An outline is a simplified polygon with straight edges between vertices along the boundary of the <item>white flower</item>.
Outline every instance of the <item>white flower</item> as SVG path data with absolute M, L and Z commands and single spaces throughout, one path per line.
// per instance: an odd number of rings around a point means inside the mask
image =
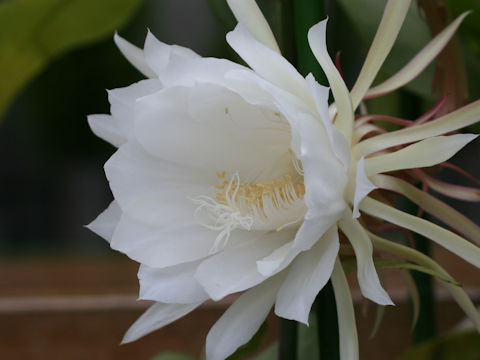
M 364 296 L 380 304 L 393 304 L 381 285 L 372 258 L 372 239 L 358 220 L 359 209 L 429 236 L 433 232 L 437 242 L 476 265 L 480 266 L 480 250 L 461 238 L 421 219 L 414 219 L 366 195 L 384 179 L 379 173 L 433 165 L 446 160 L 472 139 L 472 135 L 437 136 L 475 122 L 479 111 L 478 103 L 469 110 L 416 127 L 359 141 L 359 128 L 354 127 L 354 111 L 370 87 L 399 30 L 409 2 L 390 1 L 370 53 L 354 89 L 349 93 L 327 53 L 325 41 L 326 21 L 314 26 L 309 33 L 310 46 L 327 75 L 336 103 L 328 108 L 328 89 L 318 84 L 311 74 L 304 79 L 280 54 L 273 35 L 254 1 L 231 1 L 230 5 L 240 23 L 227 37 L 228 42 L 250 67 L 245 67 L 226 60 L 200 57 L 189 49 L 162 44 L 149 33 L 142 51 L 116 35 L 114 40 L 126 57 L 149 78 L 125 88 L 108 91 L 112 115 L 91 115 L 88 122 L 95 133 L 119 148 L 104 166 L 115 200 L 89 227 L 109 241 L 111 246 L 139 262 L 140 298 L 158 301 L 127 332 L 123 341 L 132 341 L 183 316 L 208 299 L 219 300 L 229 294 L 245 291 L 212 328 L 207 338 L 207 359 L 225 359 L 254 335 L 274 305 L 278 316 L 307 323 L 311 305 L 319 291 L 331 277 L 338 305 L 342 359 L 358 359 L 358 347 L 350 293 L 338 258 L 339 246 L 338 227 L 347 236 L 356 254 L 359 283 Z M 443 46 L 438 46 L 421 59 L 421 64 L 428 63 Z M 381 152 L 390 146 L 416 142 L 395 152 Z M 399 87 L 416 75 L 408 72 L 393 88 Z

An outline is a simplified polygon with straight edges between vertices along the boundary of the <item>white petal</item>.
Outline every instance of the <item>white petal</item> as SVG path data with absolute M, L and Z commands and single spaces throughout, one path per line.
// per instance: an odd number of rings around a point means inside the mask
M 207 336 L 206 347 L 206 355 L 208 360 L 224 360 L 243 344 L 247 343 L 258 330 L 269 313 L 274 302 L 276 293 L 284 277 L 279 275 L 246 292 L 235 301 L 215 324 L 211 329 Z
M 289 124 L 271 109 L 250 105 L 236 94 L 220 86 L 211 84 L 197 84 L 194 88 L 174 87 L 141 99 L 137 103 L 137 121 L 135 131 L 138 140 L 149 154 L 180 164 L 194 168 L 206 169 L 213 173 L 227 171 L 229 177 L 235 172 L 239 172 L 241 178 L 256 178 L 269 167 L 278 165 L 280 158 L 287 160 L 286 164 L 290 167 L 291 163 L 288 153 L 290 142 Z
M 354 155 L 358 158 L 378 151 L 384 149 L 403 144 L 410 143 L 451 132 L 473 124 L 479 121 L 480 105 L 480 99 L 474 102 L 446 115 L 418 126 L 414 126 L 395 131 L 390 132 L 367 139 L 354 146 L 353 151 Z
M 148 65 L 145 59 L 143 50 L 137 47 L 115 33 L 114 37 L 114 41 L 121 52 L 129 62 L 143 74 L 148 78 L 154 78 L 158 76 Z
M 396 39 L 404 20 L 410 5 L 411 0 L 389 0 L 386 6 L 380 23 L 375 36 L 359 75 L 355 84 L 351 92 L 351 96 L 353 108 L 356 109 L 375 78 L 379 70 L 390 51 Z
M 186 59 L 194 59 L 200 57 L 193 50 L 183 47 L 175 45 L 168 45 L 160 41 L 149 31 L 148 32 L 144 46 L 145 60 L 149 67 L 162 79 L 161 75 L 170 62 L 177 62 Z
M 345 169 L 348 170 L 350 161 L 350 146 L 344 135 L 331 123 L 328 111 L 329 88 L 322 86 L 314 79 L 313 75 L 309 74 L 306 78 L 309 85 L 312 96 L 314 98 L 317 110 L 328 134 L 333 151 L 338 159 L 344 166 Z
M 200 303 L 192 304 L 170 304 L 156 303 L 149 308 L 146 312 L 142 314 L 128 330 L 121 343 L 128 343 L 136 340 L 148 334 L 149 333 L 159 329 L 184 316 L 200 305 Z
M 214 196 L 213 186 L 218 180 L 215 173 L 205 173 L 200 169 L 193 169 L 182 167 L 167 161 L 151 157 L 137 144 L 132 141 L 121 146 L 105 165 L 105 170 L 113 194 L 123 211 L 127 213 L 132 217 L 154 226 L 178 224 L 189 225 L 195 224 L 202 220 L 193 216 L 197 207 L 191 199 L 199 195 Z
M 204 301 L 208 299 L 208 295 L 198 283 L 195 279 L 194 275 L 199 264 L 199 260 L 194 262 L 185 263 L 162 269 L 152 268 L 142 264 L 139 269 L 138 276 L 140 284 L 140 291 L 139 298 L 145 300 L 153 300 L 165 303 L 190 304 Z
M 449 159 L 462 148 L 478 136 L 473 134 L 454 134 L 456 135 L 434 137 L 426 139 L 397 151 L 372 157 L 365 160 L 365 172 L 369 175 L 397 170 L 427 167 L 432 166 L 445 161 Z
M 227 0 L 228 4 L 235 16 L 238 22 L 244 23 L 249 32 L 259 41 L 278 53 L 280 53 L 280 50 L 269 25 L 255 1 L 256 0 Z
M 256 40 L 242 23 L 239 23 L 234 30 L 227 34 L 227 41 L 231 47 L 235 50 L 250 67 L 261 76 L 273 84 L 293 94 L 307 102 L 312 102 L 304 79 L 292 65 L 284 58 L 279 54 Z
M 302 322 L 308 325 L 308 319 L 311 307 L 316 296 L 330 278 L 339 248 L 338 229 L 334 225 L 310 250 L 302 253 L 293 261 L 288 270 L 288 274 L 277 295 L 275 307 L 275 313 L 281 317 Z
M 143 80 L 126 87 L 114 89 L 108 91 L 108 98 L 111 105 L 111 113 L 115 120 L 117 129 L 118 128 L 125 139 L 131 138 L 134 134 L 133 128 L 135 116 L 134 109 L 137 99 L 160 90 L 162 87 L 161 83 L 155 79 L 149 79 L 147 80 Z
M 341 264 L 337 257 L 331 278 L 334 291 L 337 310 L 339 338 L 340 356 L 340 360 L 358 360 L 359 356 L 359 349 L 358 340 L 355 317 L 353 303 L 348 283 Z
M 213 247 L 217 233 L 198 224 L 170 224 L 164 223 L 157 226 L 145 223 L 134 219 L 124 213 L 113 235 L 111 243 L 111 247 L 116 250 L 121 251 L 136 261 L 152 267 L 161 268 L 172 266 L 183 263 L 197 260 L 208 256 L 211 248 Z
M 461 15 L 433 39 L 403 68 L 394 75 L 384 82 L 368 90 L 366 94 L 367 97 L 373 97 L 390 92 L 406 84 L 412 80 L 425 69 L 426 66 L 442 51 L 456 31 L 463 20 L 470 12 L 466 12 Z
M 217 301 L 229 294 L 245 290 L 264 281 L 267 277 L 257 271 L 256 262 L 274 251 L 293 238 L 293 231 L 287 230 L 282 231 L 256 234 L 251 231 L 246 232 L 251 239 L 243 241 L 237 246 L 228 248 L 221 252 L 212 256 L 201 263 L 196 274 L 196 278 L 211 298 Z
M 363 227 L 358 222 L 356 219 L 352 219 L 352 214 L 346 213 L 344 217 L 339 221 L 340 228 L 345 234 L 354 248 L 357 264 L 357 275 L 362 294 L 371 300 L 381 305 L 393 305 L 392 301 L 387 293 L 381 285 L 375 268 L 372 256 L 373 254 L 373 249 L 371 241 Z
M 107 209 L 102 212 L 96 219 L 86 226 L 89 229 L 97 234 L 102 237 L 110 243 L 115 229 L 119 222 L 122 214 L 122 212 L 116 201 L 112 201 Z
M 350 97 L 349 91 L 340 74 L 336 68 L 328 53 L 326 43 L 326 32 L 327 20 L 324 20 L 310 28 L 308 32 L 308 39 L 310 47 L 312 51 L 327 77 L 332 90 L 338 112 L 335 125 L 345 137 L 349 144 L 351 143 L 353 134 L 353 124 L 354 118 L 352 104 Z
M 118 147 L 126 141 L 126 138 L 122 131 L 119 128 L 118 122 L 115 118 L 110 115 L 104 115 L 101 114 L 97 115 L 88 115 L 88 121 L 89 125 L 93 133 L 99 137 L 117 147 Z
M 366 174 L 365 169 L 364 160 L 364 156 L 357 162 L 355 187 L 354 202 L 353 217 L 356 218 L 360 217 L 359 206 L 360 202 L 372 191 L 377 188 L 369 179 Z

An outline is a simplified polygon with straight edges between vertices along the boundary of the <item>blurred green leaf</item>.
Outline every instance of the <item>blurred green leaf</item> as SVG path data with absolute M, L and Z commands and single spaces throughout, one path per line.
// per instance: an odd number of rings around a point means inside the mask
M 2 77 L 0 84 L 0 119 L 9 105 L 22 88 L 50 62 L 69 50 L 97 41 L 104 37 L 112 36 L 113 31 L 121 26 L 131 17 L 143 0 L 18 0 L 14 1 L 5 1 L 0 4 L 0 66 Z
M 457 334 L 449 336 L 436 338 L 413 347 L 406 352 L 399 360 L 476 360 L 480 359 L 480 335 L 475 332 L 469 332 L 467 333 Z
M 193 357 L 187 354 L 174 352 L 165 352 L 158 355 L 151 359 L 152 360 L 195 360 L 195 357 Z

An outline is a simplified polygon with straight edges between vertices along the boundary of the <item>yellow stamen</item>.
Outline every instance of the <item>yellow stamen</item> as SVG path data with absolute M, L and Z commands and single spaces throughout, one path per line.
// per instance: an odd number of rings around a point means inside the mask
M 260 214 L 264 219 L 268 218 L 272 210 L 286 209 L 290 206 L 297 200 L 303 198 L 305 191 L 305 187 L 303 181 L 303 176 L 295 176 L 295 180 L 291 175 L 285 175 L 275 179 L 270 182 L 256 182 L 254 183 L 246 181 L 240 183 L 238 178 L 233 177 L 231 181 L 225 180 L 225 172 L 220 173 L 216 172 L 221 183 L 214 186 L 219 190 L 216 194 L 216 199 L 219 204 L 231 206 L 234 205 L 244 213 L 252 216 Z

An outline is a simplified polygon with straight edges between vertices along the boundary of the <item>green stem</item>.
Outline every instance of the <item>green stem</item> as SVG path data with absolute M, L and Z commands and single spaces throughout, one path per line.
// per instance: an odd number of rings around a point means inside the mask
M 295 321 L 285 319 L 281 319 L 280 326 L 280 332 L 279 347 L 278 360 L 296 360 L 297 356 L 297 345 L 298 333 L 297 329 L 299 324 Z
M 281 17 L 282 25 L 281 31 L 282 33 L 282 54 L 292 65 L 297 66 L 297 54 L 296 50 L 297 46 L 295 35 L 294 18 L 294 0 L 282 0 L 282 19 Z
M 413 332 L 412 337 L 413 343 L 417 344 L 434 337 L 435 335 L 435 305 L 433 288 L 432 283 L 432 278 L 430 275 L 414 271 L 412 275 L 418 289 L 420 302 L 420 309 L 417 324 Z M 421 236 L 417 235 L 415 237 L 415 242 L 417 250 L 428 256 L 431 254 L 429 240 Z
M 333 287 L 330 280 L 319 293 L 315 301 L 318 330 L 318 340 L 320 360 L 340 360 L 339 347 L 339 335 L 337 311 Z
M 304 76 L 311 72 L 314 75 L 317 81 L 325 84 L 327 83 L 326 78 L 318 62 L 314 56 L 310 48 L 307 35 L 310 28 L 317 23 L 326 18 L 326 14 L 324 1 L 318 0 L 314 1 L 308 0 L 295 0 L 293 3 L 294 21 L 296 44 L 297 70 Z

